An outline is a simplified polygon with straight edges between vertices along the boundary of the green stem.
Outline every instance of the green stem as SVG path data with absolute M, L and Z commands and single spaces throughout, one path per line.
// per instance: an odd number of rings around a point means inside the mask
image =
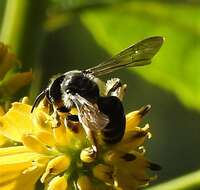
M 7 0 L 7 2 L 5 10 L 4 17 L 1 30 L 0 39 L 5 43 L 10 45 L 13 51 L 17 54 L 19 49 L 20 43 L 22 37 L 22 33 L 24 30 L 24 26 L 26 18 L 27 11 L 28 11 L 27 7 L 28 5 L 28 1 L 24 0 L 21 0 L 20 2 L 17 0 Z
M 34 72 L 38 81 L 39 81 L 40 75 L 38 67 L 40 66 L 39 64 L 40 54 L 45 35 L 44 24 L 48 2 L 48 0 L 43 0 L 39 1 L 33 0 L 6 0 L 6 6 L 4 14 L 4 18 L 2 24 L 0 32 L 0 40 L 9 45 L 23 64 L 23 70 L 32 69 L 38 69 Z M 39 83 L 36 87 L 38 88 Z M 36 91 L 38 89 L 33 89 Z
M 200 170 L 194 172 L 170 181 L 153 187 L 151 188 L 146 188 L 149 190 L 195 190 L 200 189 Z

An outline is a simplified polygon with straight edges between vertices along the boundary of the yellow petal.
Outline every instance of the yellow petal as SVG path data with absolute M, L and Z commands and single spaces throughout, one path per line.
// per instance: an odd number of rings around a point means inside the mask
M 24 104 L 29 104 L 29 99 L 26 95 L 25 97 L 23 97 L 21 101 L 23 105 Z
M 59 126 L 56 120 L 54 120 L 54 126 L 52 129 L 54 138 L 56 142 L 57 148 L 61 149 L 70 146 L 71 149 L 81 149 L 79 148 L 83 146 L 83 143 L 85 139 L 85 133 L 79 123 L 75 122 L 66 123 L 66 115 L 64 114 L 60 116 Z M 75 130 L 71 129 L 74 127 Z
M 40 176 L 43 172 L 48 161 L 49 161 L 50 157 L 40 155 L 40 154 L 35 153 L 31 152 L 26 148 L 23 146 L 17 146 L 19 147 L 1 148 L 0 149 L 0 188 L 3 190 L 33 190 L 36 183 Z M 32 170 L 28 169 L 32 167 Z
M 35 130 L 34 129 L 32 122 L 32 116 L 30 112 L 31 110 L 31 106 L 25 104 L 19 103 L 18 104 L 17 102 L 12 104 L 12 108 L 4 115 L 1 117 L 0 118 L 0 133 L 5 136 L 15 141 L 21 142 L 21 138 L 24 133 L 31 133 Z
M 33 113 L 33 118 L 34 126 L 36 126 L 41 129 L 51 130 L 53 126 L 52 125 L 52 120 L 50 116 L 46 113 L 40 109 L 36 108 Z
M 104 182 L 104 183 L 113 184 L 113 168 L 107 165 L 103 164 L 100 164 L 96 165 L 93 169 L 93 175 L 98 179 Z
M 48 102 L 47 98 L 44 98 L 44 99 L 40 101 L 39 105 L 37 107 L 38 110 L 42 110 L 41 111 L 46 113 L 49 114 L 51 107 L 50 109 L 51 105 L 49 104 L 49 100 Z
M 146 105 L 148 106 L 143 106 L 143 107 L 136 111 L 131 112 L 126 115 L 126 131 L 132 130 L 135 127 L 139 125 L 144 115 L 146 115 L 146 113 L 148 113 L 151 107 L 150 105 Z
M 46 178 L 57 175 L 68 169 L 69 165 L 70 167 L 71 160 L 68 156 L 64 155 L 59 155 L 61 156 L 58 156 L 51 160 L 48 164 L 45 172 L 41 178 L 41 182 L 43 183 L 45 182 Z
M 124 172 L 120 170 L 119 172 L 118 170 L 114 176 L 115 180 L 115 185 L 114 185 L 116 190 L 138 190 L 139 184 L 135 179 L 123 173 Z
M 148 161 L 146 161 L 143 155 L 136 151 L 133 151 L 130 153 L 125 152 L 121 151 L 110 151 L 107 155 L 106 159 L 105 160 L 108 164 L 113 165 L 115 172 L 114 171 L 115 186 L 120 187 L 120 188 L 129 190 L 134 189 L 138 189 L 138 186 L 144 185 L 150 182 L 150 178 L 147 174 L 146 170 L 150 167 Z
M 69 143 L 69 138 L 67 138 L 66 129 L 64 125 L 59 125 L 61 126 L 55 127 L 53 129 L 53 135 L 55 139 L 57 145 L 62 147 L 63 146 L 67 146 Z
M 132 150 L 136 149 L 143 144 L 146 138 L 150 136 L 149 127 L 148 123 L 147 125 L 146 123 L 145 127 L 141 128 L 139 127 L 135 127 L 131 130 L 126 131 L 122 140 L 117 144 L 113 146 L 113 149 L 122 150 L 120 151 L 126 150 L 127 152 Z
M 59 177 L 61 176 L 57 176 L 55 177 L 51 180 L 47 189 L 48 190 L 67 190 L 67 186 L 68 186 L 67 182 L 67 178 L 65 176 Z
M 4 147 L 9 145 L 10 143 L 11 145 L 11 141 L 9 139 L 2 135 L 0 135 L 0 147 Z
M 0 157 L 4 156 L 11 155 L 11 156 L 15 154 L 23 153 L 32 152 L 24 146 L 13 146 L 15 147 L 0 148 Z
M 4 136 L 2 135 L 0 135 L 0 147 L 3 147 L 8 145 L 9 143 L 10 145 L 10 140 Z M 4 109 L 1 105 L 0 107 L 0 117 L 4 115 L 5 113 Z
M 52 153 L 50 149 L 45 146 L 42 142 L 37 139 L 37 137 L 31 134 L 26 134 L 22 136 L 22 141 L 25 146 L 31 150 L 38 153 L 44 154 L 48 154 L 50 155 Z
M 50 147 L 54 147 L 56 143 L 53 137 L 52 133 L 51 133 L 47 131 L 43 130 L 44 131 L 40 131 L 36 133 L 37 138 L 44 144 L 49 146 Z

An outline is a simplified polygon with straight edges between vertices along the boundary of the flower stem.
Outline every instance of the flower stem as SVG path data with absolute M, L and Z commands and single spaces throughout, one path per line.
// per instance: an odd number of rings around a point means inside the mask
M 163 183 L 159 185 L 157 185 L 151 188 L 148 188 L 148 190 L 195 190 L 200 189 L 200 170 L 197 171 L 178 178 L 165 183 Z
M 20 2 L 17 0 L 7 0 L 4 16 L 1 32 L 0 37 L 1 41 L 2 41 L 7 44 L 11 45 L 12 50 L 17 54 L 19 49 L 21 39 L 23 35 L 22 36 L 22 32 L 24 29 L 24 23 L 26 19 L 26 16 L 28 9 L 26 9 L 28 5 L 28 1 L 22 0 Z

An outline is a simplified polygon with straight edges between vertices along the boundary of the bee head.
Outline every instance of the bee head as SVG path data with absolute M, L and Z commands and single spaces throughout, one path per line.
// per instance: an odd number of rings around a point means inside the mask
M 63 95 L 64 93 L 67 98 L 69 94 L 73 95 L 78 94 L 86 99 L 90 100 L 97 99 L 95 98 L 99 97 L 99 90 L 98 86 L 91 77 L 84 74 L 83 72 L 79 71 L 75 71 L 73 72 L 71 71 L 67 73 L 66 72 L 65 77 L 61 85 L 61 91 Z

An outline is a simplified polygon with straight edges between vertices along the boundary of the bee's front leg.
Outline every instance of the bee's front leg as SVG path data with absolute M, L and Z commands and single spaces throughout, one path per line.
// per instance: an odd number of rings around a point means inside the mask
M 53 108 L 53 114 L 51 115 L 53 119 L 54 123 L 52 128 L 55 128 L 60 127 L 61 124 L 60 117 L 57 110 L 55 109 L 57 108 Z

